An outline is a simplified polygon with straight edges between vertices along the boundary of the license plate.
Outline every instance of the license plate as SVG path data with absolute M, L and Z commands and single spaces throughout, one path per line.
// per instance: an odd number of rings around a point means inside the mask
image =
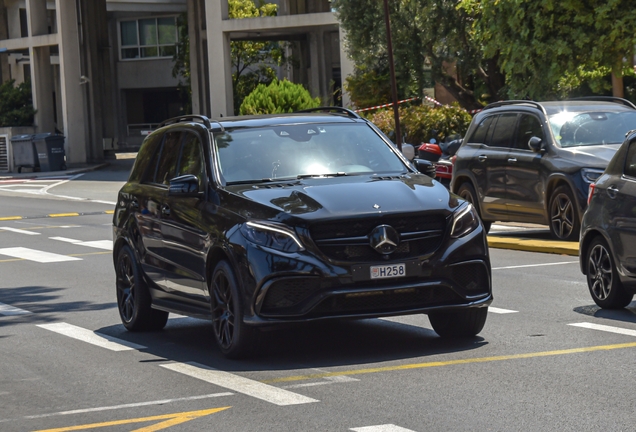
M 394 264 L 374 266 L 370 266 L 370 275 L 371 279 L 393 278 L 406 276 L 406 269 L 404 263 L 400 263 L 398 264 Z

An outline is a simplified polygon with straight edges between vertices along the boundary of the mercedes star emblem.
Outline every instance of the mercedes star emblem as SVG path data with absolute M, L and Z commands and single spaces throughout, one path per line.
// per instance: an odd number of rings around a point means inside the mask
M 400 235 L 394 228 L 388 225 L 380 225 L 373 229 L 369 237 L 370 246 L 380 253 L 386 255 L 390 254 L 396 250 L 400 242 Z

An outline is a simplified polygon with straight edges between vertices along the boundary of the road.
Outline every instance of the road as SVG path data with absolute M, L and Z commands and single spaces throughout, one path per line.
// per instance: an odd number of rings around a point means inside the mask
M 314 324 L 268 331 L 260 336 L 260 356 L 246 361 L 225 361 L 214 344 L 209 322 L 173 315 L 164 331 L 152 333 L 129 333 L 121 326 L 115 302 L 114 272 L 110 253 L 112 206 L 127 170 L 123 165 L 74 177 L 0 184 L 0 431 L 53 430 L 156 431 L 346 431 L 381 432 L 555 430 L 561 431 L 634 430 L 633 367 L 636 350 L 636 303 L 622 311 L 602 311 L 593 305 L 575 256 L 492 249 L 494 301 L 484 331 L 475 339 L 446 342 L 435 335 L 425 315 Z

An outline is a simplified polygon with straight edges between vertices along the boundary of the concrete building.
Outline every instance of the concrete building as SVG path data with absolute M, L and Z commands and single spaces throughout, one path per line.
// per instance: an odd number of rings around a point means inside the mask
M 0 0 L 0 80 L 14 79 L 18 83 L 30 80 L 35 110 L 34 133 L 60 131 L 66 138 L 66 153 L 69 164 L 103 161 L 105 151 L 139 146 L 144 135 L 164 119 L 183 113 L 184 99 L 178 88 L 180 81 L 171 74 L 178 35 L 177 18 L 187 12 L 192 86 L 192 112 L 211 116 L 230 115 L 234 113 L 230 45 L 232 40 L 263 40 L 284 41 L 295 61 L 293 67 L 277 69 L 279 77 L 305 85 L 313 95 L 329 100 L 335 87 L 339 87 L 345 77 L 353 72 L 353 66 L 344 53 L 342 32 L 328 0 L 269 0 L 278 5 L 278 16 L 244 19 L 228 19 L 228 0 Z M 343 105 L 348 105 L 347 96 L 343 95 Z

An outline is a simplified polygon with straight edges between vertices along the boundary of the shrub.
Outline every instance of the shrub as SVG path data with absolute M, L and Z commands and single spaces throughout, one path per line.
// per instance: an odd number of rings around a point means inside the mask
M 33 126 L 35 111 L 33 107 L 32 99 L 31 86 L 29 82 L 24 82 L 15 87 L 15 80 L 10 80 L 0 85 L 0 127 L 25 126 Z
M 320 98 L 312 98 L 309 92 L 302 85 L 292 83 L 286 80 L 281 81 L 275 80 L 268 85 L 260 84 L 243 100 L 240 109 L 240 115 L 269 114 L 293 112 L 304 109 L 317 107 L 320 106 Z
M 404 141 L 416 146 L 433 138 L 433 131 L 437 131 L 437 139 L 441 141 L 450 136 L 457 134 L 463 137 L 473 117 L 456 103 L 453 106 L 445 106 L 433 107 L 422 105 L 399 108 L 400 126 Z M 395 127 L 393 109 L 379 110 L 365 116 L 370 120 L 388 136 L 394 139 L 394 131 Z

